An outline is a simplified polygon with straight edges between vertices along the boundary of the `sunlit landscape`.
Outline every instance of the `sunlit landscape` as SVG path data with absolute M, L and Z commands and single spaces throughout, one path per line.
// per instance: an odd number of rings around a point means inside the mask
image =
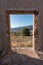
M 27 15 L 29 14 L 25 15 L 12 15 L 10 16 L 11 20 L 10 22 L 11 24 L 10 32 L 11 34 L 11 46 L 14 47 L 32 47 L 32 44 L 33 40 L 32 42 L 33 34 L 33 22 L 32 15 Z M 31 20 L 32 18 L 32 22 Z M 18 26 L 17 24 L 18 22 Z M 12 18 L 11 19 L 11 17 L 12 17 Z M 25 29 L 26 29 L 26 30 L 25 31 Z M 28 29 L 28 30 L 27 31 L 27 29 Z M 26 34 L 25 35 L 25 33 L 26 33 Z

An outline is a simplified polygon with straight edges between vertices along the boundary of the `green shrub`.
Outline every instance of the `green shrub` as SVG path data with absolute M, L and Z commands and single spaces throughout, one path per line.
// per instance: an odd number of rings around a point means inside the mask
M 22 31 L 22 35 L 25 36 L 30 36 L 30 29 L 27 28 L 23 28 Z

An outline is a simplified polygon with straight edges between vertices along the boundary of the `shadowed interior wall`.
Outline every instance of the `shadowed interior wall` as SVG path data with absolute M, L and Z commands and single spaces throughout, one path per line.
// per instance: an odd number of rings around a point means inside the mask
M 6 52 L 10 50 L 9 46 L 10 47 L 10 43 L 8 38 L 7 31 L 9 29 L 7 27 L 8 27 L 6 23 L 6 20 L 8 20 L 6 18 L 9 15 L 5 12 L 10 10 L 20 10 L 20 11 L 22 10 L 22 11 L 34 11 L 35 10 L 37 11 L 38 10 L 38 15 L 36 16 L 35 17 L 34 20 L 36 21 L 34 22 L 35 24 L 34 24 L 34 34 L 36 34 L 34 35 L 35 36 L 35 39 L 34 39 L 34 48 L 35 48 L 35 50 L 40 50 L 43 51 L 43 0 L 0 0 L 0 50 L 3 50 L 3 52 Z M 35 31 L 37 31 L 36 33 Z M 36 39 L 37 41 L 35 41 Z M 35 35 L 36 35 L 36 36 Z

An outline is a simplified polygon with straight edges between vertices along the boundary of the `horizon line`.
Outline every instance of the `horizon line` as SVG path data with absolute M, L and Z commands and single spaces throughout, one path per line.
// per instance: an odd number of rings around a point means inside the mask
M 24 27 L 26 26 L 20 26 L 16 27 L 9 27 L 11 28 L 15 28 Z M 25 25 L 28 26 L 32 26 L 30 25 Z

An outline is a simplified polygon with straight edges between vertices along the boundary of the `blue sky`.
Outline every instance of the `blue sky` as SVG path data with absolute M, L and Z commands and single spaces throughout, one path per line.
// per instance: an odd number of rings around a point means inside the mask
M 25 26 L 29 25 L 33 25 L 33 15 L 31 14 L 14 14 L 12 15 L 11 13 L 10 18 L 10 27 L 13 28 Z

